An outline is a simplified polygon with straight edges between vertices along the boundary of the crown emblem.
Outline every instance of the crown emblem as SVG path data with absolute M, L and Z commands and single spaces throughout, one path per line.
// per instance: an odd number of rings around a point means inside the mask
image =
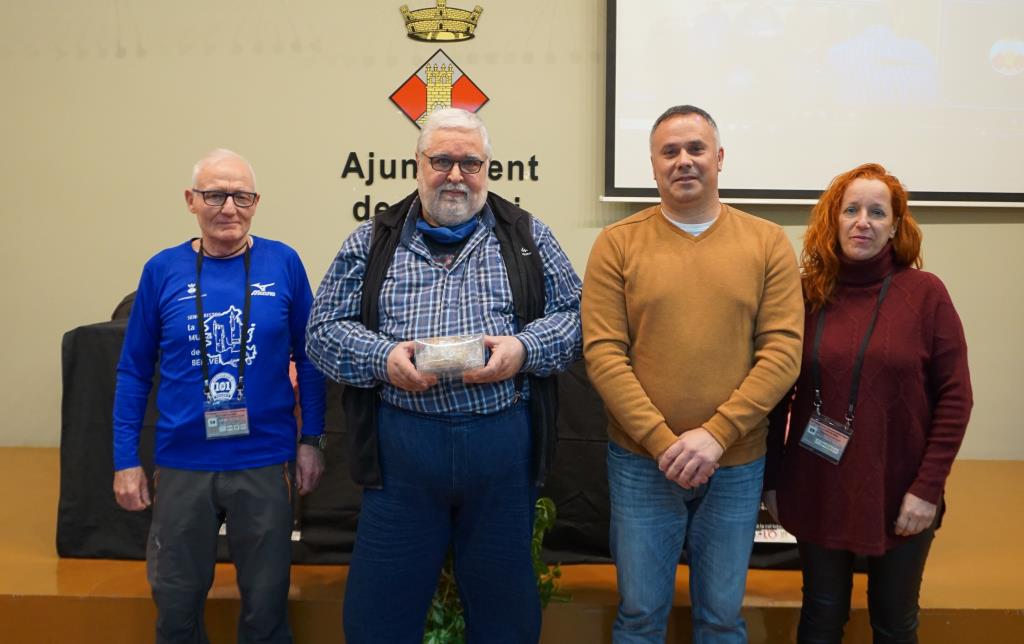
M 470 39 L 474 37 L 474 32 L 483 9 L 477 5 L 472 11 L 447 7 L 447 0 L 436 0 L 436 6 L 432 8 L 423 8 L 410 11 L 407 5 L 402 5 L 400 9 L 406 24 L 407 34 L 410 38 L 426 41 L 457 41 Z

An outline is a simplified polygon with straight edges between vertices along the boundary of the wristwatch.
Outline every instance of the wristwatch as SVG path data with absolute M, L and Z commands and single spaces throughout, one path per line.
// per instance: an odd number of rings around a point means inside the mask
M 322 451 L 326 449 L 326 436 L 324 432 L 318 435 L 309 435 L 303 434 L 299 440 L 299 444 L 315 446 Z

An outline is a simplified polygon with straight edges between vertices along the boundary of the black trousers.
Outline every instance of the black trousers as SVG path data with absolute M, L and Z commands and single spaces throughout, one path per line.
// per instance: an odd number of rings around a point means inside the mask
M 868 557 L 868 604 L 874 644 L 916 644 L 919 608 L 918 601 L 924 567 L 935 530 L 931 527 L 881 556 Z M 798 542 L 803 578 L 803 599 L 797 639 L 800 644 L 838 644 L 842 641 L 844 627 L 849 617 L 853 574 L 854 552 L 824 548 L 810 543 Z
M 157 609 L 156 644 L 209 644 L 204 625 L 204 605 L 214 577 L 218 531 L 222 521 L 226 522 L 229 549 L 236 568 L 242 606 L 237 637 L 239 644 L 291 644 L 292 638 L 287 619 L 287 601 L 290 577 L 291 551 L 291 476 L 287 463 L 259 468 L 221 472 L 208 472 L 161 468 L 157 472 L 153 514 L 147 546 L 147 571 Z

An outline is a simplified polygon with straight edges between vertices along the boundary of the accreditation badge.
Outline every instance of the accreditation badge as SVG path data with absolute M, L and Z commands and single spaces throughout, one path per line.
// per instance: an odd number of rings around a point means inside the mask
M 209 392 L 204 404 L 204 415 L 206 439 L 232 438 L 249 434 L 248 417 L 244 394 L 237 389 L 235 378 L 229 374 L 223 372 L 218 374 L 210 381 Z
M 244 399 L 233 399 L 225 401 L 208 401 L 204 406 L 204 415 L 207 439 L 229 438 L 248 435 L 249 433 L 247 408 Z
M 846 424 L 826 416 L 815 411 L 810 418 L 801 438 L 800 445 L 815 454 L 834 464 L 839 464 L 852 434 L 852 428 Z

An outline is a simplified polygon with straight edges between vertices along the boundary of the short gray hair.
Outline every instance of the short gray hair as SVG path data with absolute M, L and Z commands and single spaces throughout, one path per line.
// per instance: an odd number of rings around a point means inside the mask
M 226 159 L 237 159 L 245 163 L 249 170 L 253 180 L 253 188 L 255 191 L 255 173 L 250 162 L 239 154 L 231 150 L 224 148 L 217 148 L 208 152 L 194 164 L 192 172 L 191 185 L 196 187 L 196 181 L 201 171 L 207 166 Z
M 474 113 L 458 108 L 443 108 L 435 111 L 428 117 L 421 130 L 417 143 L 416 153 L 420 154 L 425 150 L 434 133 L 439 130 L 451 130 L 478 131 L 481 137 L 487 159 L 492 158 L 492 151 L 487 130 L 481 118 Z
M 651 129 L 648 141 L 653 142 L 653 135 L 658 126 L 663 122 L 675 116 L 683 116 L 694 114 L 704 119 L 712 128 L 715 134 L 716 147 L 720 149 L 722 146 L 719 129 L 715 121 L 708 112 L 701 108 L 691 105 L 677 105 L 669 108 L 662 113 L 655 121 Z

